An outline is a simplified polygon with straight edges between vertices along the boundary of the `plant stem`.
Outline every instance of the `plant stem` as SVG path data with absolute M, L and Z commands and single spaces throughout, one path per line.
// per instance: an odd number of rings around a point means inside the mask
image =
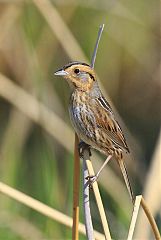
M 72 218 L 55 209 L 54 209 L 35 199 L 13 188 L 1 182 L 0 183 L 0 193 L 9 197 L 15 200 L 20 203 L 24 204 L 25 206 L 29 207 L 34 210 L 42 214 L 47 217 L 48 217 L 57 222 L 67 227 L 72 228 Z M 79 223 L 79 232 L 83 234 L 84 235 L 86 234 L 85 230 L 85 226 L 81 223 Z M 94 231 L 94 235 L 95 235 L 97 240 L 101 240 L 103 239 L 103 235 L 100 233 L 96 231 Z
M 130 226 L 127 240 L 132 240 L 133 235 L 135 227 L 138 214 L 140 205 L 141 205 L 148 219 L 154 234 L 156 240 L 160 240 L 161 238 L 158 228 L 154 219 L 154 218 L 150 212 L 150 210 L 149 210 L 147 205 L 143 197 L 141 196 L 143 195 L 138 195 L 140 196 L 136 196 L 136 198 L 134 206 L 133 213 Z
M 139 210 L 142 197 L 143 196 L 136 196 L 135 203 L 134 202 L 133 212 L 130 225 L 128 236 L 127 240 L 132 240 L 133 236 L 136 223 L 136 222 L 138 215 Z
M 102 33 L 104 28 L 104 24 L 102 24 L 99 29 L 97 38 L 94 50 L 93 55 L 91 61 L 91 67 L 94 68 L 94 66 L 96 58 L 98 48 L 99 42 L 101 38 Z
M 161 238 L 159 231 L 154 218 L 151 213 L 143 197 L 142 197 L 141 201 L 141 205 L 148 219 L 151 226 L 156 240 L 160 240 Z
M 86 159 L 89 159 L 89 152 L 88 150 L 84 150 L 83 155 L 83 200 L 84 212 L 85 220 L 85 224 L 87 239 L 89 240 L 93 240 L 94 238 L 93 228 L 91 214 L 89 200 L 89 186 L 87 178 L 88 176 L 88 171 L 86 163 Z
M 95 197 L 99 212 L 102 224 L 103 227 L 106 240 L 111 240 L 111 237 L 109 228 L 105 213 L 100 194 L 97 182 L 96 180 L 92 185 Z M 89 176 L 93 176 L 95 175 L 91 161 L 89 160 L 90 159 L 86 160 L 87 169 L 88 169 Z
M 75 138 L 74 155 L 74 168 L 73 185 L 73 219 L 72 236 L 72 240 L 78 240 L 79 238 L 78 223 L 79 225 L 79 188 L 80 170 L 80 162 L 78 150 L 78 144 L 79 142 L 77 134 L 75 134 Z

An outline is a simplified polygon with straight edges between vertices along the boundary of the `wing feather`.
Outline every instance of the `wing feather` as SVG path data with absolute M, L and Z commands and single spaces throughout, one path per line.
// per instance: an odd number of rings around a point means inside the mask
M 109 104 L 105 99 L 106 98 L 101 97 L 94 100 L 96 101 L 94 105 L 95 106 L 95 110 L 97 127 L 101 128 L 107 135 L 113 143 L 129 152 L 129 149 L 126 142 L 124 135 L 120 126 L 116 120 L 113 113 L 111 108 Z

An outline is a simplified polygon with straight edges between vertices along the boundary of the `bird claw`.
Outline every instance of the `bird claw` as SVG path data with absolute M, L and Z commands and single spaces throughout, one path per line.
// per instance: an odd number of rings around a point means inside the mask
M 90 189 L 93 189 L 93 186 L 92 186 L 95 181 L 97 181 L 98 178 L 97 175 L 92 175 L 94 176 L 90 176 L 86 177 L 86 180 L 88 180 L 88 184 Z
M 91 156 L 90 145 L 89 145 L 82 141 L 81 140 L 79 144 L 78 145 L 78 149 L 79 155 L 82 159 L 83 155 L 83 153 L 85 149 L 89 151 L 89 156 Z

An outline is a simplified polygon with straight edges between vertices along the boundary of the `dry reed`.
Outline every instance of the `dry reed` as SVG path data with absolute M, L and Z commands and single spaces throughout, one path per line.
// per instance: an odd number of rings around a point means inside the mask
M 52 208 L 33 198 L 11 187 L 1 182 L 0 183 L 0 192 L 23 204 L 48 217 L 68 227 L 72 228 L 72 222 L 73 222 L 72 218 L 71 218 L 60 212 Z M 85 226 L 81 223 L 79 223 L 79 232 L 83 234 L 84 235 L 86 234 L 85 230 Z M 96 231 L 94 232 L 97 240 L 101 239 L 99 240 L 103 239 L 103 235 L 100 233 Z

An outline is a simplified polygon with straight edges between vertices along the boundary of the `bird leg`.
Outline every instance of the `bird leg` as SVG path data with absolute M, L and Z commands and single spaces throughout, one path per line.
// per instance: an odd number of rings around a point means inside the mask
M 88 150 L 89 152 L 89 156 L 91 156 L 90 145 L 86 144 L 85 142 L 81 140 L 78 145 L 78 149 L 79 155 L 82 159 L 84 150 Z
M 95 182 L 98 178 L 103 169 L 112 157 L 112 155 L 109 155 L 104 162 L 99 170 L 96 175 L 92 176 L 88 176 L 87 178 L 89 182 L 90 185 Z

